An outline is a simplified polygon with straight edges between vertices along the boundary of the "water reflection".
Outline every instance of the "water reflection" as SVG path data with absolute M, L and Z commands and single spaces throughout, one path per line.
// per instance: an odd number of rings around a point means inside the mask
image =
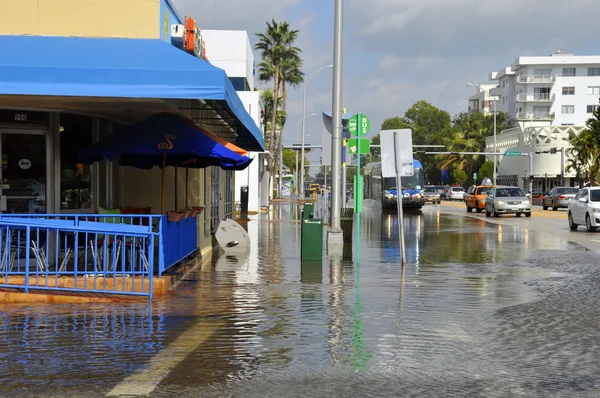
M 575 341 L 568 345 L 567 337 L 580 330 L 594 330 L 588 319 L 596 319 L 593 304 L 586 307 L 590 314 L 580 320 L 573 315 L 566 323 L 552 317 L 559 307 L 578 295 L 572 292 L 546 307 L 544 294 L 564 289 L 565 280 L 581 278 L 582 269 L 594 262 L 588 257 L 577 258 L 578 267 L 567 268 L 574 251 L 564 241 L 522 229 L 490 224 L 482 220 L 449 216 L 430 211 L 405 215 L 408 265 L 400 267 L 397 215 L 366 210 L 362 217 L 362 261 L 352 261 L 352 245 L 344 247 L 344 256 L 315 263 L 301 263 L 297 223 L 290 222 L 291 210 L 282 206 L 276 219 L 262 216 L 247 223 L 252 245 L 249 254 L 217 255 L 183 280 L 178 290 L 151 306 L 124 304 L 48 307 L 4 307 L 0 319 L 0 361 L 11 364 L 0 369 L 0 395 L 52 388 L 66 396 L 91 390 L 103 393 L 136 371 L 142 370 L 179 338 L 204 340 L 192 348 L 158 385 L 156 396 L 175 396 L 188 387 L 188 396 L 284 396 L 329 395 L 368 396 L 402 395 L 399 383 L 407 383 L 418 396 L 469 396 L 469 388 L 448 394 L 449 379 L 471 384 L 474 374 L 505 397 L 513 391 L 540 392 L 535 358 L 551 357 L 556 362 L 568 363 L 569 353 L 536 326 L 539 321 L 570 349 L 578 349 Z M 587 369 L 599 369 L 600 359 L 582 348 L 579 352 Z M 547 264 L 565 267 L 560 275 Z M 592 377 L 592 386 L 600 377 Z M 566 307 L 558 312 L 569 314 Z

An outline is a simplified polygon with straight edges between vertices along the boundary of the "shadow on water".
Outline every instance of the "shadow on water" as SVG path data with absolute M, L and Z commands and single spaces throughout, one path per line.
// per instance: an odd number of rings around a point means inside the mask
M 309 263 L 300 262 L 298 208 L 281 204 L 275 214 L 259 216 L 246 224 L 252 240 L 248 255 L 217 255 L 185 278 L 176 292 L 150 306 L 125 304 L 42 307 L 30 306 L 4 306 L 0 318 L 0 362 L 10 365 L 0 368 L 0 396 L 51 390 L 62 396 L 102 396 L 126 377 L 161 364 L 154 359 L 162 353 L 178 359 L 156 384 L 153 396 L 209 397 L 232 396 L 266 397 L 299 396 L 547 396 L 553 393 L 595 397 L 600 384 L 597 327 L 593 320 L 598 318 L 596 281 L 600 280 L 595 254 L 576 250 L 564 241 L 522 229 L 496 225 L 469 218 L 444 215 L 429 209 L 404 215 L 408 265 L 399 267 L 398 220 L 395 213 L 384 213 L 367 203 L 362 218 L 361 258 L 357 259 L 356 245 L 345 245 L 342 257 Z

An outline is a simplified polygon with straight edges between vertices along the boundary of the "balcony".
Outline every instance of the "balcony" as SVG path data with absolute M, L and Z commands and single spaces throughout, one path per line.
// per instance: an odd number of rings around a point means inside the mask
M 542 75 L 540 76 L 519 76 L 517 79 L 517 83 L 521 84 L 536 83 L 554 83 L 556 80 L 556 75 Z
M 517 119 L 520 120 L 532 120 L 549 121 L 554 120 L 555 116 L 555 114 L 554 113 L 546 112 L 520 112 L 518 113 L 517 114 Z
M 529 94 L 521 93 L 516 96 L 516 102 L 553 102 L 555 99 L 555 94 L 543 93 Z

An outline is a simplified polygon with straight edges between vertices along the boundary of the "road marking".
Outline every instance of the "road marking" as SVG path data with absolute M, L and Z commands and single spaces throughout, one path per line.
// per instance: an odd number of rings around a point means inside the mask
M 600 243 L 600 240 L 597 240 L 591 239 L 591 241 Z
M 127 377 L 110 391 L 106 396 L 142 396 L 151 394 L 159 383 L 180 363 L 192 352 L 202 344 L 222 326 L 223 322 L 212 323 L 208 324 L 199 322 L 189 328 L 163 350 L 153 357 L 147 367 L 139 370 Z

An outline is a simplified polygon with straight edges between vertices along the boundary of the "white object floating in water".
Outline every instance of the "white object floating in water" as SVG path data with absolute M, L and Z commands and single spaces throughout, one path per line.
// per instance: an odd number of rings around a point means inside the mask
M 248 252 L 250 245 L 250 239 L 245 229 L 236 222 L 230 219 L 220 221 L 215 236 L 216 240 L 225 252 Z

